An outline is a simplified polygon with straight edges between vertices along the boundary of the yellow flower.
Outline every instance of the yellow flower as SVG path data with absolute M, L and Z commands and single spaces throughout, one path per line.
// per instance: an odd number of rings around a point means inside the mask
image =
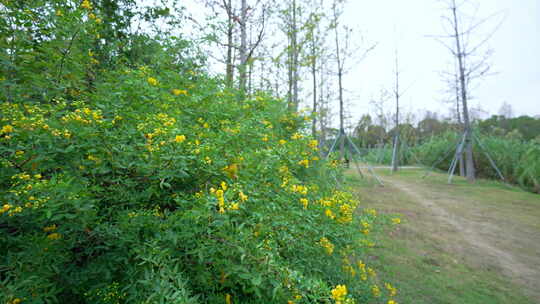
M 371 289 L 372 293 L 374 297 L 380 297 L 381 293 L 379 287 L 377 285 L 373 285 Z
M 340 303 L 345 300 L 345 296 L 347 295 L 347 289 L 345 285 L 338 285 L 331 291 L 332 297 L 335 301 Z
M 60 16 L 59 17 L 63 16 L 63 12 L 60 10 L 56 10 L 56 16 Z
M 10 302 L 7 303 L 11 304 L 19 304 L 23 301 L 21 299 L 17 298 L 14 299 Z
M 309 166 L 309 160 L 305 159 L 300 161 L 299 160 L 298 164 L 304 166 L 306 168 L 310 167 Z
M 227 183 L 223 181 L 220 183 L 220 185 L 224 192 L 225 191 L 228 189 Z
M 9 204 L 4 204 L 1 211 L 3 214 L 3 212 L 7 212 L 11 207 L 11 205 Z
M 99 158 L 96 157 L 92 155 L 88 155 L 87 159 L 91 161 L 93 161 L 97 163 L 101 162 L 100 161 Z
M 394 224 L 400 224 L 401 222 L 400 218 L 393 218 L 392 221 Z
M 13 132 L 14 129 L 13 128 L 11 125 L 6 125 L 1 128 L 3 129 L 0 129 L 0 134 L 5 134 Z
M 316 149 L 318 146 L 318 141 L 316 140 L 310 140 L 308 145 L 313 149 Z
M 48 239 L 53 240 L 57 240 L 61 238 L 61 234 L 57 233 L 51 233 L 53 234 L 49 234 L 47 237 Z
M 294 133 L 291 137 L 291 139 L 295 140 L 303 138 L 303 137 L 302 135 L 298 133 Z
M 335 216 L 331 210 L 330 209 L 326 209 L 325 211 L 325 215 L 330 218 L 333 219 L 335 218 Z
M 15 152 L 16 156 L 20 156 L 24 154 L 25 152 L 20 150 Z
M 183 95 L 188 95 L 187 90 L 173 89 L 172 92 L 172 94 L 176 96 Z
M 286 140 L 282 139 L 280 140 L 279 141 L 280 146 L 281 145 L 284 145 L 288 142 Z
M 235 179 L 237 178 L 238 169 L 238 165 L 236 163 L 232 163 L 234 164 L 229 165 L 224 168 L 223 167 L 223 171 L 225 171 L 230 178 Z
M 267 135 L 265 135 L 262 137 L 262 141 L 267 142 L 269 139 Z
M 82 4 L 81 2 L 81 7 L 89 10 L 92 9 L 92 5 L 89 0 L 83 0 Z
M 301 197 L 300 202 L 304 207 L 304 209 L 307 209 L 309 203 L 308 199 L 304 198 L 302 198 Z
M 320 239 L 319 244 L 323 247 L 324 247 L 328 255 L 330 255 L 333 253 L 334 249 L 334 245 L 325 237 L 324 237 Z
M 386 303 L 389 304 L 399 304 L 397 302 L 393 300 L 390 300 Z
M 54 224 L 50 226 L 47 226 L 43 228 L 44 232 L 51 232 L 57 229 L 57 226 Z
M 150 85 L 155 86 L 159 85 L 158 84 L 158 83 L 157 79 L 156 79 L 152 77 L 148 77 L 147 81 Z
M 175 138 L 175 142 L 177 143 L 181 143 L 185 141 L 186 140 L 186 136 L 184 135 L 177 135 Z
M 239 208 L 239 204 L 237 203 L 233 203 L 232 205 L 231 203 L 230 210 L 238 210 Z
M 226 304 L 230 304 L 232 303 L 231 296 L 231 295 L 227 293 L 225 296 L 225 298 Z
M 239 197 L 242 202 L 244 202 L 248 200 L 248 196 L 243 193 L 241 190 L 239 193 Z
M 102 23 L 102 19 L 100 18 L 96 18 L 95 21 L 97 24 L 101 24 Z
M 96 18 L 95 14 L 91 13 L 88 15 L 90 19 L 95 19 Z

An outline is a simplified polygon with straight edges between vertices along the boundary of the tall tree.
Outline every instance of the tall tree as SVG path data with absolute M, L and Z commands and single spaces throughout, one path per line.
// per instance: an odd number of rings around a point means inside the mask
M 464 14 L 460 10 L 461 7 L 471 2 L 469 1 L 462 1 L 458 7 L 456 0 L 446 0 L 447 8 L 449 12 L 449 16 L 442 17 L 448 27 L 448 35 L 437 38 L 449 38 L 453 40 L 453 44 L 448 44 L 440 40 L 451 52 L 454 57 L 457 61 L 457 65 L 459 81 L 459 90 L 462 109 L 464 136 L 465 162 L 465 168 L 467 180 L 471 182 L 475 180 L 475 169 L 473 157 L 473 144 L 471 120 L 469 105 L 470 94 L 469 89 L 471 81 L 478 78 L 486 75 L 490 70 L 490 66 L 488 60 L 492 53 L 491 49 L 483 50 L 483 48 L 491 36 L 496 32 L 497 26 L 477 43 L 471 43 L 471 36 L 482 26 L 496 15 L 492 15 L 479 21 L 474 20 L 470 26 L 465 26 L 463 20 Z
M 401 95 L 399 83 L 400 70 L 399 69 L 398 51 L 396 46 L 395 53 L 395 82 L 393 92 L 395 99 L 396 108 L 395 117 L 395 128 L 393 144 L 392 161 L 391 165 L 392 167 L 392 171 L 395 172 L 398 170 L 399 164 L 398 154 L 399 152 L 399 134 L 400 136 L 399 128 L 400 130 L 399 123 L 399 102 Z

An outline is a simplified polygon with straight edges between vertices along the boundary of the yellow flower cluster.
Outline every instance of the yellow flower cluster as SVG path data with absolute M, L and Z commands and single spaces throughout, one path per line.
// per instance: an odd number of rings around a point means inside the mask
M 385 286 L 387 290 L 388 290 L 391 297 L 393 297 L 397 295 L 397 289 L 394 287 L 389 283 L 385 283 Z
M 57 228 L 56 224 L 52 224 L 54 225 L 47 226 L 43 228 L 44 232 L 51 232 L 56 230 Z
M 334 299 L 336 304 L 342 304 L 347 294 L 347 290 L 346 285 L 338 285 L 333 289 L 331 290 L 331 294 L 333 299 Z
M 242 202 L 246 202 L 248 200 L 248 196 L 246 195 L 241 191 L 239 193 L 239 197 Z
M 92 9 L 92 5 L 90 1 L 88 0 L 83 0 L 81 4 L 81 7 L 85 9 L 90 10 Z
M 347 224 L 353 221 L 353 212 L 356 208 L 358 203 L 352 196 L 350 193 L 343 192 L 339 191 L 335 191 L 332 196 L 320 199 L 318 203 L 327 208 L 325 210 L 325 215 L 332 219 L 336 219 L 339 223 L 343 224 Z M 337 209 L 336 212 L 331 209 Z
M 214 194 L 217 199 L 218 203 L 218 212 L 224 214 L 227 208 L 227 210 L 239 210 L 239 208 L 240 204 L 237 202 L 233 202 L 226 206 L 225 201 L 225 192 L 229 188 L 226 182 L 222 181 L 219 188 L 217 190 L 213 188 L 210 189 L 210 192 Z M 248 200 L 248 196 L 246 195 L 241 191 L 240 190 L 238 194 L 241 202 L 244 202 Z
M 46 237 L 50 240 L 57 240 L 61 238 L 61 234 L 57 233 L 52 233 L 50 234 Z
M 10 125 L 9 124 L 4 126 L 0 129 L 0 135 L 4 134 L 11 133 L 14 131 L 14 128 Z
M 401 219 L 399 218 L 393 218 L 392 220 L 393 224 L 400 224 L 401 223 Z
M 294 133 L 291 137 L 292 140 L 295 140 L 302 139 L 304 136 L 298 133 Z
M 372 293 L 374 297 L 380 297 L 381 293 L 381 292 L 378 286 L 377 285 L 373 285 L 371 289 Z
M 175 139 L 173 140 L 177 143 L 181 143 L 185 141 L 186 140 L 186 136 L 184 135 L 176 135 Z
M 151 86 L 156 86 L 158 85 L 158 81 L 157 79 L 152 77 L 148 77 L 147 80 L 148 84 L 153 85 Z
M 369 234 L 371 226 L 369 223 L 364 220 L 362 220 L 361 223 L 361 232 L 366 235 Z
M 319 243 L 319 245 L 323 247 L 326 251 L 328 255 L 332 255 L 332 254 L 334 250 L 334 244 L 331 243 L 326 237 L 322 237 L 318 243 Z
M 309 202 L 309 200 L 305 198 L 301 198 L 300 201 L 301 204 L 303 205 L 304 209 L 307 209 Z
M 304 159 L 302 160 L 301 160 L 297 163 L 300 165 L 306 167 L 304 168 L 309 168 L 309 161 L 308 159 Z
M 308 193 L 308 188 L 306 186 L 300 185 L 292 185 L 291 187 L 291 191 L 294 193 L 298 193 L 303 195 L 307 195 Z
M 19 298 L 15 298 L 7 302 L 7 304 L 18 304 L 22 303 L 22 300 Z
M 308 144 L 309 146 L 310 147 L 315 150 L 318 149 L 318 141 L 316 140 L 310 140 Z
M 101 110 L 92 110 L 87 107 L 85 107 L 81 109 L 77 109 L 72 113 L 70 113 L 62 117 L 62 121 L 67 122 L 65 123 L 72 121 L 78 122 L 86 124 L 91 124 L 92 122 L 101 123 L 103 122 L 103 117 L 101 113 Z
M 172 92 L 172 94 L 176 96 L 183 95 L 187 96 L 188 94 L 187 90 L 175 89 L 173 89 Z
M 335 220 L 335 216 L 331 209 L 326 209 L 325 211 L 325 215 L 333 220 L 334 218 Z

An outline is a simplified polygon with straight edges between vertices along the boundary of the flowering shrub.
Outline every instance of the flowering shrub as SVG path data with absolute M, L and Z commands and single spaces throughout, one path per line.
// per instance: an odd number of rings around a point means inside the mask
M 70 31 L 68 20 L 85 22 L 74 37 L 72 56 L 67 59 L 56 83 L 47 79 L 59 66 L 53 62 L 47 66 L 48 56 L 26 59 L 16 70 L 2 71 L 2 87 L 0 112 L 0 303 L 355 303 L 364 302 L 385 303 L 394 297 L 396 290 L 387 288 L 373 270 L 361 260 L 365 248 L 373 245 L 368 231 L 377 227 L 377 214 L 372 210 L 357 211 L 358 204 L 349 193 L 336 190 L 327 176 L 340 174 L 334 163 L 321 160 L 317 149 L 318 143 L 302 133 L 306 118 L 287 110 L 286 103 L 262 92 L 239 102 L 236 91 L 224 89 L 221 81 L 208 76 L 187 59 L 180 60 L 163 45 L 146 64 L 120 64 L 122 60 L 109 67 L 102 65 L 87 43 L 104 24 L 93 1 L 83 0 L 64 9 L 56 3 L 44 7 L 44 14 L 24 13 L 62 24 Z M 63 36 L 53 34 L 45 41 L 64 45 Z M 37 78 L 9 78 L 20 69 Z M 23 66 L 41 60 L 43 73 Z M 54 53 L 56 49 L 44 47 L 44 52 Z

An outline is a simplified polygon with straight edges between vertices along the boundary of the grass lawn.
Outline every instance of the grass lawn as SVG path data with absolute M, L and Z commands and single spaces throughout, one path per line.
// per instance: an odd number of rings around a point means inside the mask
M 496 182 L 481 180 L 471 185 L 458 176 L 450 186 L 444 174 L 432 173 L 422 180 L 423 170 L 403 170 L 393 175 L 384 168 L 377 171 L 386 184 L 382 188 L 371 179 L 360 179 L 352 169 L 347 174 L 347 182 L 358 195 L 363 207 L 376 208 L 380 213 L 395 214 L 402 218 L 402 223 L 391 229 L 373 232 L 377 244 L 370 255 L 370 263 L 378 268 L 382 277 L 398 287 L 398 301 L 404 303 L 540 303 L 540 195 L 530 193 Z

